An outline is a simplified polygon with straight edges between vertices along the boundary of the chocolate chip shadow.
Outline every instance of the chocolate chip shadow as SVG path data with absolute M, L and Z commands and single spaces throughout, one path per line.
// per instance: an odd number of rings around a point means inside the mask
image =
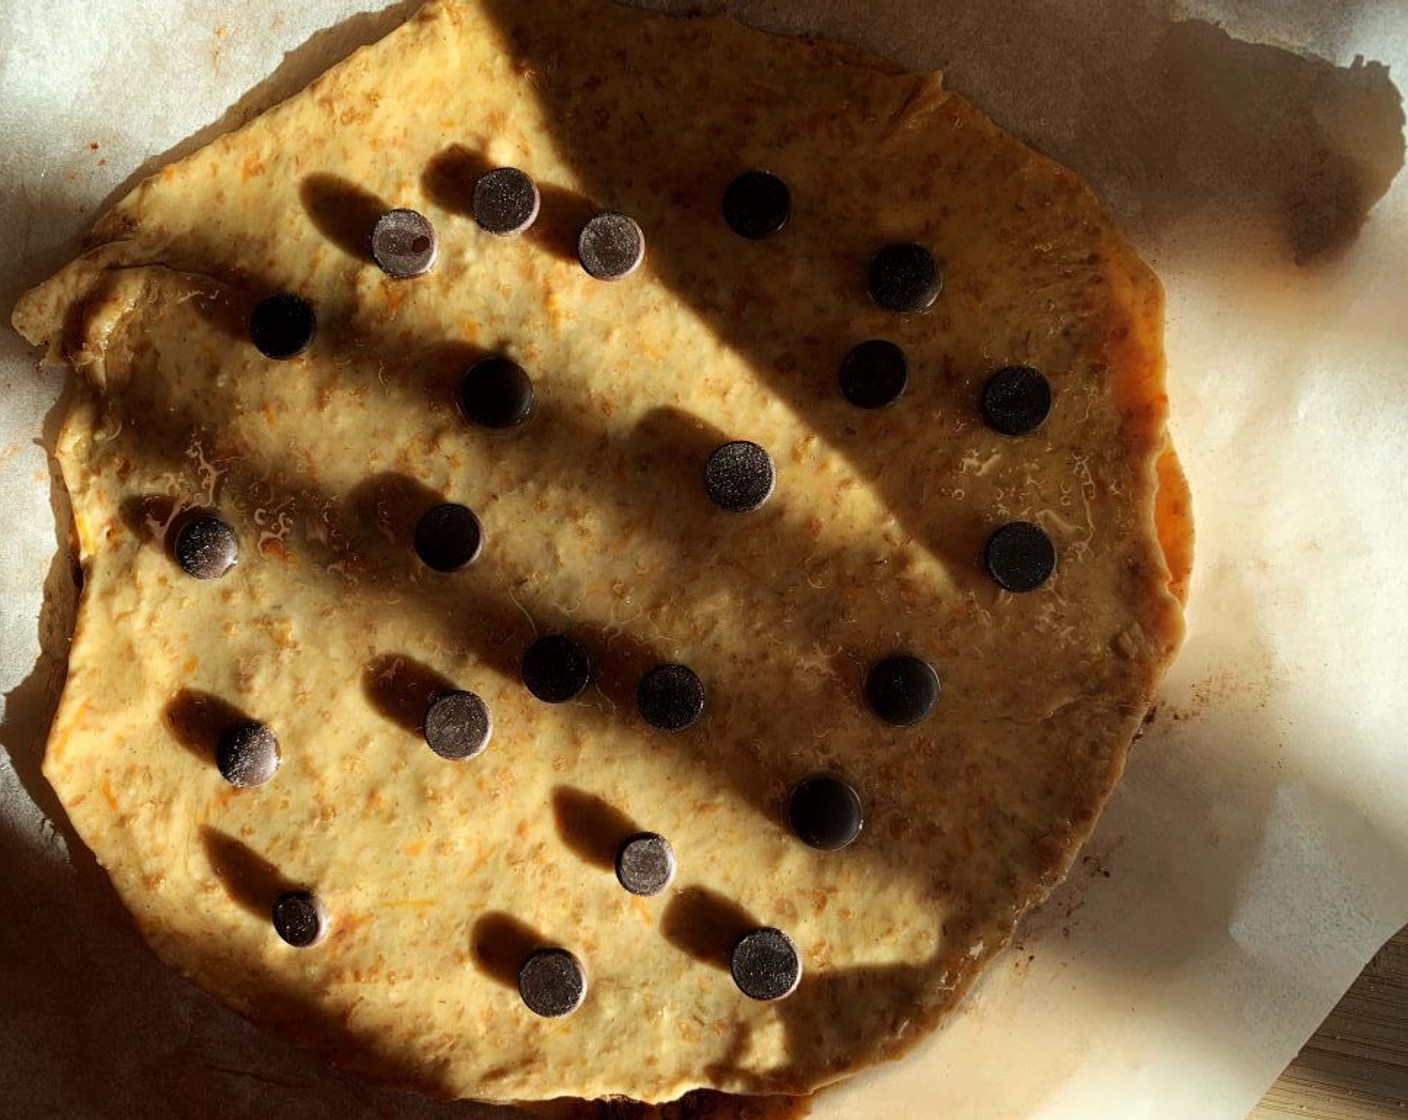
M 604 870 L 613 870 L 618 849 L 624 841 L 642 830 L 630 817 L 598 796 L 570 786 L 557 786 L 552 793 L 552 808 L 558 835 L 569 849 L 591 865 Z
M 385 545 L 385 554 L 380 558 L 384 564 L 394 556 L 408 564 L 412 558 L 411 548 L 418 519 L 427 511 L 446 500 L 446 496 L 439 493 L 418 480 L 397 471 L 381 471 L 370 475 L 352 488 L 346 495 L 343 506 L 350 524 L 361 530 L 369 545 L 379 540 Z
M 372 262 L 371 242 L 373 229 L 377 221 L 390 207 L 380 198 L 342 177 L 316 172 L 305 177 L 300 184 L 299 195 L 308 217 L 322 234 L 349 255 L 363 262 Z
M 651 668 L 669 659 L 657 646 L 633 633 L 628 627 L 597 622 L 586 617 L 578 617 L 571 622 L 572 635 L 585 644 L 592 661 L 591 687 L 608 702 L 610 718 L 614 721 L 639 724 L 636 708 L 636 695 L 640 678 Z
M 480 970 L 502 985 L 517 990 L 519 973 L 530 954 L 538 949 L 551 946 L 553 942 L 537 930 L 510 914 L 499 911 L 492 911 L 482 915 L 475 921 L 470 938 L 472 954 Z
M 275 900 L 283 893 L 296 889 L 300 886 L 284 877 L 278 868 L 241 841 L 207 825 L 200 827 L 200 841 L 209 863 L 231 899 L 253 915 L 268 921 Z
M 138 538 L 158 547 L 166 547 L 167 532 L 176 515 L 177 503 L 172 497 L 162 494 L 136 495 L 124 500 L 119 509 L 119 516 L 129 532 Z
M 717 891 L 697 885 L 682 888 L 673 895 L 662 916 L 660 931 L 667 941 L 694 959 L 726 972 L 730 970 L 732 950 L 742 936 L 762 924 L 746 910 Z
M 735 436 L 684 410 L 673 406 L 660 406 L 650 410 L 640 418 L 630 436 L 629 451 L 632 470 L 638 477 L 650 479 L 682 494 L 700 490 L 704 480 L 705 466 L 711 453 Z M 722 530 L 731 525 L 747 526 L 747 520 L 719 518 L 718 523 Z
M 164 721 L 178 743 L 206 764 L 214 766 L 220 739 L 225 733 L 238 724 L 249 721 L 252 717 L 220 697 L 210 693 L 191 689 L 181 689 L 167 704 L 163 712 Z
M 472 217 L 474 189 L 480 178 L 496 166 L 483 153 L 461 144 L 452 144 L 441 151 L 428 162 L 421 175 L 422 189 L 430 200 L 445 209 L 464 217 Z
M 423 732 L 426 710 L 435 696 L 455 690 L 456 685 L 446 677 L 413 658 L 398 654 L 384 654 L 374 659 L 364 669 L 362 679 L 363 691 L 374 708 L 387 719 L 409 733 L 419 735 Z

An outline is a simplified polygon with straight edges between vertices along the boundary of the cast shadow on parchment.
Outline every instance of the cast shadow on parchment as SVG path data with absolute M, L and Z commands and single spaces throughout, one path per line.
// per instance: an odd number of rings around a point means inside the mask
M 1162 68 L 1114 54 L 1085 72 L 1090 53 L 1064 54 L 1050 42 L 1101 41 L 1100 28 L 1070 26 L 1033 0 L 1023 4 L 1027 17 L 998 29 L 977 0 L 946 5 L 944 26 L 912 37 L 906 63 L 947 64 L 951 82 L 1002 122 L 1024 121 L 1023 137 L 1089 176 L 1131 231 L 1155 243 L 1178 236 L 1214 247 L 1218 231 L 1248 219 L 1279 241 L 1285 262 L 1313 259 L 1344 244 L 1401 161 L 1401 117 L 1387 76 L 1372 68 L 1329 68 L 1271 48 L 1236 43 L 1208 27 L 1153 23 L 1146 30 Z M 160 966 L 137 938 L 105 878 L 73 834 L 39 770 L 40 740 L 17 736 L 14 729 L 45 725 L 62 672 L 72 613 L 66 504 L 57 481 L 54 490 L 59 555 L 49 573 L 40 636 L 47 655 L 31 677 L 7 697 L 7 719 L 0 733 L 22 783 L 67 839 L 79 873 L 67 877 L 6 827 L 0 864 L 5 897 L 25 899 L 0 928 L 7 969 L 0 983 L 5 1017 L 59 1015 L 85 1033 L 82 1044 L 38 1030 L 26 1040 L 36 1094 L 52 1093 L 31 1115 L 73 1112 L 96 1116 L 261 1117 L 273 1109 L 292 1120 L 367 1114 L 413 1118 L 507 1115 L 501 1110 L 443 1104 L 365 1087 L 243 1022 Z M 403 2 L 379 14 L 359 16 L 314 37 L 216 123 L 143 167 L 113 198 L 159 165 L 189 152 L 292 92 L 358 43 L 377 39 L 417 5 Z M 1184 95 L 1204 100 L 1206 127 L 1181 126 L 1169 136 L 1159 106 Z M 1283 109 L 1237 95 L 1254 77 L 1292 95 Z M 161 1032 L 131 1028 L 171 1024 L 169 1051 L 152 1052 L 147 1043 Z M 73 1075 L 65 1055 L 90 1054 L 94 1076 Z M 57 412 L 45 429 L 45 447 L 54 447 Z M 1089 131 L 1086 120 L 1116 128 L 1115 136 Z M 1237 889 L 1229 878 L 1223 901 Z
M 680 12 L 730 10 L 748 22 L 787 34 L 800 34 L 806 25 L 821 35 L 874 48 L 912 71 L 942 70 L 946 83 L 1028 144 L 1084 175 L 1146 255 L 1174 242 L 1225 262 L 1247 252 L 1293 267 L 1333 257 L 1354 239 L 1372 205 L 1383 195 L 1404 162 L 1402 98 L 1383 64 L 1359 59 L 1345 67 L 1273 45 L 1243 41 L 1203 19 L 1172 19 L 1160 3 L 1055 4 L 1045 0 L 954 0 L 941 4 L 880 0 L 864 5 L 822 4 L 822 25 L 808 24 L 807 6 L 780 0 L 658 0 L 658 7 Z M 1337 24 L 1352 26 L 1356 10 L 1372 10 L 1373 0 L 1337 5 Z M 1266 3 L 1262 11 L 1275 24 L 1277 4 Z

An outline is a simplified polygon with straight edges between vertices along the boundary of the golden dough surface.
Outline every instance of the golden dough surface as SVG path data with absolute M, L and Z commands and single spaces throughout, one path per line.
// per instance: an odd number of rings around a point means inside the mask
M 931 77 L 899 74 L 843 49 L 772 39 L 723 17 L 669 20 L 586 0 L 443 0 L 255 121 L 151 177 L 98 223 L 84 255 L 20 303 L 15 326 L 81 374 L 57 450 L 73 503 L 86 586 L 45 772 L 160 957 L 247 1015 L 366 1073 L 449 1095 L 501 1100 L 613 1096 L 666 1101 L 698 1086 L 750 1093 L 808 1091 L 906 1049 L 943 1019 L 1024 913 L 1059 881 L 1094 824 L 1182 632 L 1154 510 L 1166 441 L 1160 287 L 1078 177 L 1028 150 Z M 790 835 L 787 792 L 817 771 L 840 773 L 862 793 L 867 823 L 850 848 L 817 852 Z M 467 365 L 502 352 L 532 374 L 538 407 L 522 427 L 493 433 L 465 423 L 455 397 Z M 867 668 L 893 651 L 912 651 L 936 666 L 943 689 L 933 716 L 910 729 L 882 724 L 863 700 Z M 894 316 L 867 298 L 866 268 L 879 247 L 919 241 L 944 264 L 945 287 L 930 311 Z M 709 503 L 701 479 L 709 451 L 732 438 L 759 442 L 777 464 L 776 493 L 757 513 L 728 514 Z M 726 967 L 734 938 L 754 925 L 786 930 L 805 966 L 797 992 L 775 1003 L 746 999 Z M 454 763 L 432 754 L 417 730 L 429 694 L 447 684 L 477 693 L 493 711 L 493 738 L 482 756 Z M 991 371 L 1017 362 L 1046 372 L 1056 403 L 1036 434 L 1011 439 L 984 426 L 975 402 Z M 439 232 L 439 262 L 426 277 L 393 281 L 365 257 L 364 238 L 377 213 L 398 205 L 425 213 Z M 1059 552 L 1055 578 L 1032 594 L 1002 593 L 982 568 L 983 541 L 1014 519 L 1040 523 Z M 520 682 L 521 657 L 536 634 L 571 632 L 592 652 L 595 681 L 574 703 L 540 703 Z M 909 389 L 892 408 L 857 410 L 837 390 L 840 357 L 868 337 L 897 341 L 910 357 Z M 543 1020 L 524 1008 L 514 979 L 525 952 L 563 945 L 583 961 L 591 987 L 575 1014 Z M 755 166 L 779 174 L 793 195 L 791 224 L 770 240 L 745 241 L 721 220 L 720 197 L 733 176 Z M 521 237 L 491 237 L 468 214 L 476 176 L 497 165 L 523 168 L 543 191 L 539 222 Z M 483 556 L 452 576 L 424 568 L 409 543 L 419 514 L 440 500 L 472 507 L 484 526 Z M 219 581 L 187 578 L 165 547 L 172 519 L 194 507 L 215 509 L 239 534 L 240 564 Z M 640 674 L 660 662 L 687 662 L 707 686 L 705 717 L 679 735 L 652 730 L 633 705 Z M 598 209 L 631 214 L 646 235 L 645 264 L 622 282 L 593 281 L 574 257 L 576 230 Z M 212 737 L 237 716 L 266 721 L 279 735 L 283 765 L 266 786 L 233 789 L 212 764 Z M 270 362 L 249 343 L 245 323 L 258 298 L 297 291 L 317 309 L 317 339 L 301 358 Z M 667 836 L 679 860 L 674 886 L 654 899 L 627 894 L 610 867 L 616 844 L 638 829 Z M 290 886 L 315 890 L 330 916 L 326 940 L 297 950 L 275 936 L 268 908 Z

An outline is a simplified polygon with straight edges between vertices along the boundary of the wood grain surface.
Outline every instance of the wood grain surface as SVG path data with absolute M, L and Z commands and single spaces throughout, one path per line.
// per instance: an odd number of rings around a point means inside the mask
M 1375 956 L 1360 977 L 1252 1114 L 1249 1120 L 1378 1120 L 1388 1117 L 1408 1117 L 1408 928 L 1403 929 Z

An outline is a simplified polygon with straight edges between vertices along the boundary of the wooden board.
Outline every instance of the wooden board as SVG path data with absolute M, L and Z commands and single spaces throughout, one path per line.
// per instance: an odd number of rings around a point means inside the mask
M 1404 929 L 1376 955 L 1350 990 L 1252 1114 L 1249 1120 L 1375 1120 L 1408 1117 L 1408 928 Z

